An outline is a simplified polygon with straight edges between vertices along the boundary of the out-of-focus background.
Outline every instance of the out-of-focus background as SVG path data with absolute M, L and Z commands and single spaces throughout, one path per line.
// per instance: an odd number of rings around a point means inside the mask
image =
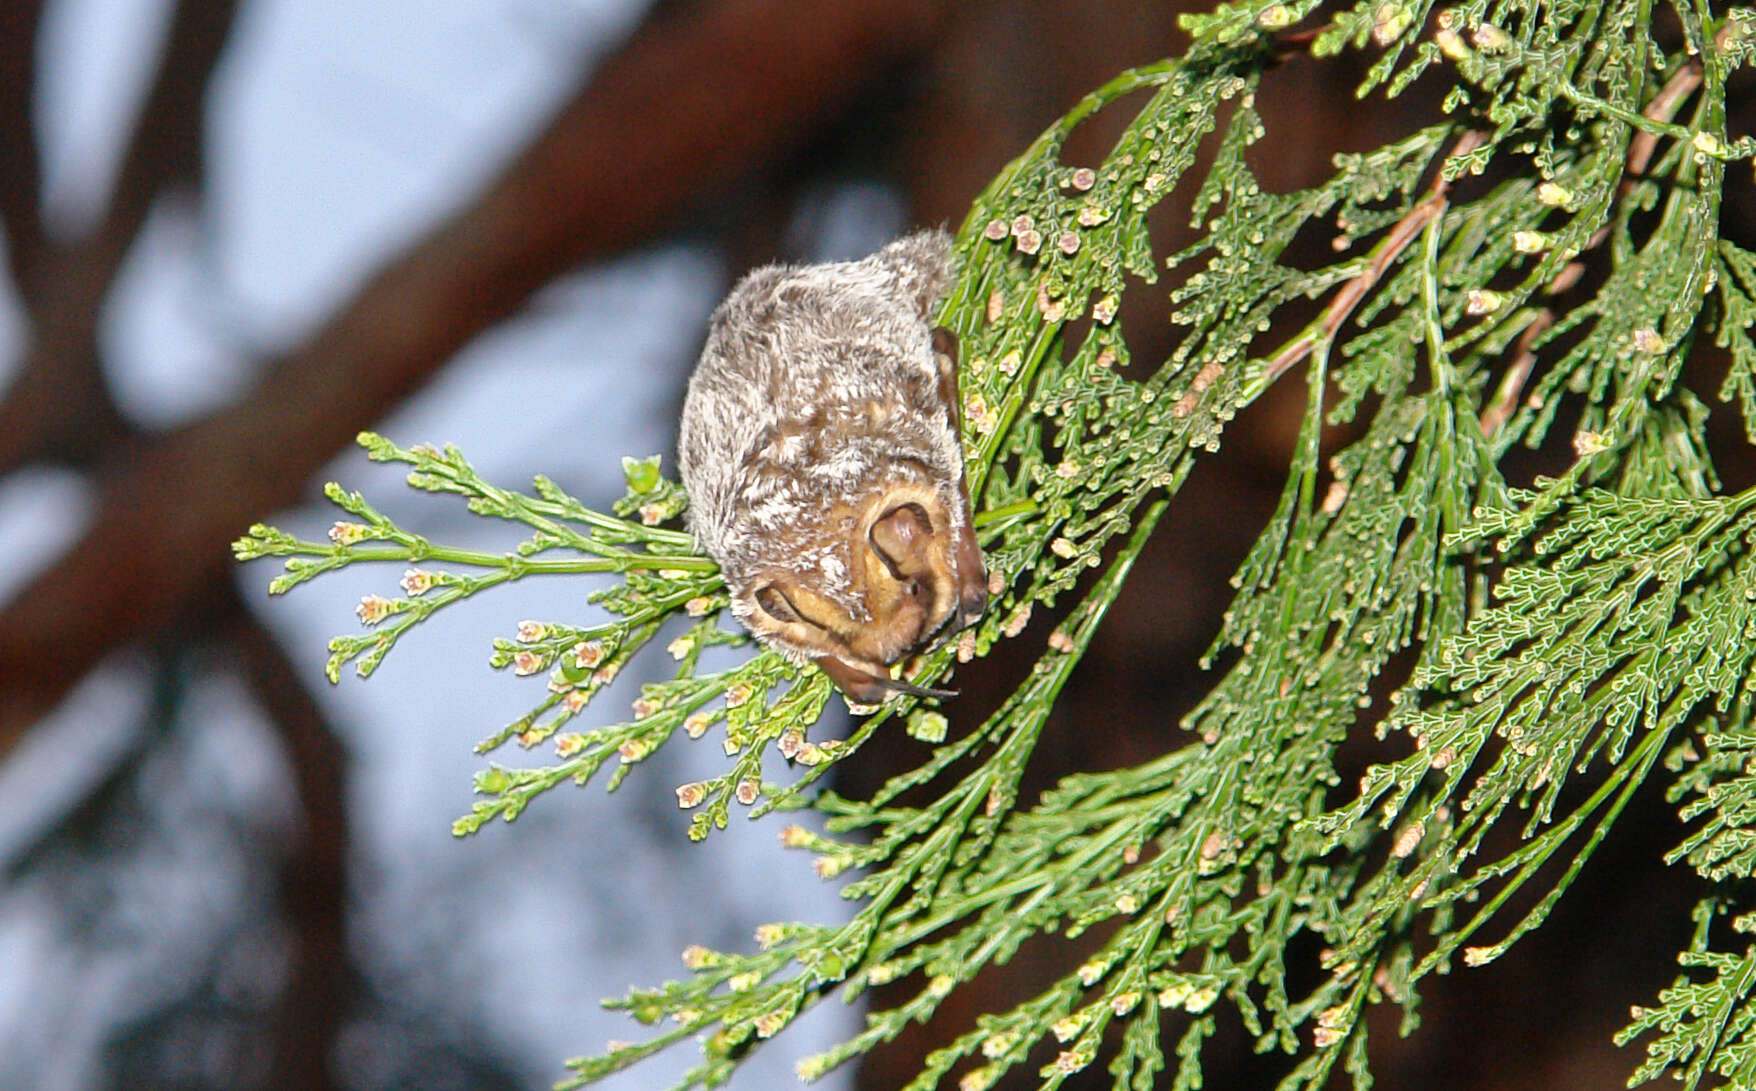
M 488 641 L 527 617 L 567 620 L 592 584 L 557 581 L 499 591 L 415 631 L 369 683 L 322 681 L 324 644 L 393 573 L 345 573 L 269 602 L 270 563 L 234 567 L 226 544 L 258 519 L 318 537 L 334 517 L 317 488 L 337 478 L 436 539 L 493 542 L 485 528 L 359 455 L 350 438 L 369 426 L 402 443 L 458 443 L 490 479 L 517 486 L 541 471 L 596 506 L 621 494 L 619 455 L 673 452 L 675 411 L 711 306 L 751 264 L 856 256 L 913 224 L 956 224 L 976 191 L 1046 125 L 1117 70 L 1177 51 L 1174 2 L 1023 0 L 693 0 L 0 0 L 0 924 L 0 1088 L 514 1088 L 547 1086 L 565 1058 L 641 1032 L 597 1001 L 677 974 L 686 944 L 740 947 L 764 920 L 837 918 L 849 907 L 760 821 L 690 846 L 671 788 L 720 764 L 717 746 L 667 747 L 616 792 L 562 789 L 510 825 L 457 843 L 447 827 L 468 806 L 473 742 L 529 706 L 531 687 L 487 670 Z M 1386 1087 L 1619 1087 L 1635 1059 L 1607 1042 L 1630 1003 L 1667 980 L 1691 895 L 1649 863 L 1671 832 L 1663 803 L 1648 801 L 1541 933 L 1514 957 L 1430 991 L 1423 1033 L 1380 1048 Z M 1175 745 L 1233 568 L 1277 492 L 1295 412 L 1271 402 L 1237 422 L 1224 454 L 1195 475 L 1073 687 L 1036 761 L 1039 786 L 1069 771 L 1138 761 Z M 1259 97 L 1271 129 L 1258 167 L 1289 188 L 1317 177 L 1333 152 L 1374 146 L 1432 99 L 1356 105 L 1354 68 L 1305 60 L 1284 65 Z M 1046 943 L 983 979 L 991 996 L 959 994 L 936 1022 L 819 1087 L 895 1088 L 927 1050 L 1078 956 Z M 858 1012 L 833 1001 L 757 1054 L 736 1088 L 792 1086 L 791 1061 L 857 1028 Z M 1210 1069 L 1210 1086 L 1258 1086 L 1270 1070 L 1234 1033 L 1236 1060 Z M 681 1051 L 604 1086 L 666 1087 L 692 1058 Z M 876 746 L 839 774 L 857 792 L 890 772 Z M 899 738 L 890 760 L 918 762 L 917 742 Z M 1066 1086 L 1108 1086 L 1099 1070 Z

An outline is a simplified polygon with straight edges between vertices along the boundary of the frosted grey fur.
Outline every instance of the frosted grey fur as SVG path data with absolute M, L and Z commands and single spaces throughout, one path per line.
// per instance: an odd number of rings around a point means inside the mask
M 848 585 L 850 534 L 830 522 L 837 502 L 853 507 L 886 481 L 908 480 L 935 487 L 955 521 L 963 519 L 961 450 L 940 390 L 928 315 L 950 280 L 950 238 L 942 231 L 923 231 L 898 240 L 861 261 L 760 268 L 743 277 L 712 316 L 710 332 L 685 400 L 680 437 L 680 474 L 690 499 L 690 529 L 724 571 L 736 616 L 748 620 L 757 580 L 781 571 L 797 574 L 860 620 L 866 611 Z M 798 660 L 810 651 L 770 640 L 779 650 Z

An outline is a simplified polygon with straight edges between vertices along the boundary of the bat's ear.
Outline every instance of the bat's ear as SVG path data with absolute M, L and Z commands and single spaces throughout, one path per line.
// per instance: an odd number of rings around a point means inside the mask
M 894 507 L 874 523 L 868 532 L 868 542 L 893 579 L 900 581 L 916 578 L 931 571 L 931 552 L 934 547 L 934 530 L 930 517 L 919 503 L 905 502 Z
M 942 399 L 956 411 L 957 377 L 956 372 L 959 350 L 958 338 L 952 331 L 942 326 L 935 326 L 931 331 L 931 340 L 941 387 Z
M 901 294 L 914 301 L 918 315 L 927 318 L 933 307 L 948 289 L 951 278 L 951 236 L 941 229 L 929 229 L 906 236 L 891 243 L 877 253 L 874 258 L 897 278 Z

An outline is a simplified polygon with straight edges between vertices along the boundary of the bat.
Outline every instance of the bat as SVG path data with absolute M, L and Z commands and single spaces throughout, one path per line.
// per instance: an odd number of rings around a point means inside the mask
M 741 279 L 713 314 L 702 355 L 689 384 L 680 427 L 679 460 L 691 531 L 723 571 L 733 613 L 757 639 L 797 664 L 813 663 L 856 703 L 876 704 L 895 692 L 930 697 L 953 696 L 891 677 L 894 665 L 980 618 L 988 602 L 985 563 L 974 533 L 962 455 L 956 337 L 928 317 L 951 280 L 950 237 L 940 230 L 909 234 L 860 261 L 759 268 Z

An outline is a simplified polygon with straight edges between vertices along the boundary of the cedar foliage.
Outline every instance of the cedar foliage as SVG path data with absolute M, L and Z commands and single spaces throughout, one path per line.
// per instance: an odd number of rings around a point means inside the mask
M 1428 975 L 1495 959 L 1544 919 L 1637 791 L 1669 792 L 1689 832 L 1670 854 L 1710 884 L 1675 983 L 1637 1008 L 1621 1039 L 1645 1045 L 1631 1084 L 1670 1073 L 1687 1084 L 1756 1085 L 1756 911 L 1743 902 L 1756 858 L 1756 490 L 1722 490 L 1705 439 L 1710 412 L 1738 412 L 1756 442 L 1756 255 L 1720 235 L 1725 172 L 1756 149 L 1726 133 L 1726 83 L 1756 52 L 1756 13 L 1679 0 L 1478 0 L 1439 10 L 1424 2 L 1233 3 L 1187 21 L 1188 53 L 1120 76 L 1092 93 L 1020 155 L 975 202 L 958 239 L 960 274 L 938 317 L 960 337 L 968 472 L 986 555 L 1005 585 L 977 629 L 918 663 L 923 682 L 999 649 L 1036 660 L 1018 689 L 978 725 L 904 698 L 867 716 L 847 740 L 811 740 L 831 686 L 762 650 L 724 671 L 697 671 L 703 649 L 748 642 L 729 617 L 713 565 L 665 523 L 687 502 L 654 461 L 625 460 L 630 490 L 613 515 L 591 511 L 543 478 L 525 495 L 482 481 L 460 453 L 361 437 L 371 458 L 408 463 L 410 482 L 531 532 L 504 556 L 446 548 L 404 531 L 353 492 L 329 490 L 349 516 L 321 543 L 253 527 L 237 555 L 289 557 L 275 592 L 349 563 L 410 564 L 401 596 L 362 602 L 366 633 L 332 641 L 331 679 L 350 661 L 367 675 L 405 630 L 446 604 L 513 578 L 611 572 L 597 625 L 529 621 L 493 647 L 493 665 L 548 680 L 541 703 L 480 747 L 547 749 L 547 762 L 483 769 L 464 835 L 610 763 L 612 787 L 658 747 L 714 730 L 728 756 L 723 776 L 676 789 L 696 840 L 725 825 L 734 804 L 819 811 L 828 831 L 783 830 L 857 905 L 847 922 L 764 925 L 752 951 L 685 951 L 689 976 L 613 1002 L 653 1030 L 648 1039 L 570 1062 L 575 1087 L 680 1042 L 698 1040 L 701 1060 L 680 1087 L 715 1087 L 807 1005 L 895 981 L 913 986 L 848 1042 L 797 1064 L 809 1080 L 932 1016 L 945 996 L 1031 939 L 1101 929 L 1102 940 L 1076 971 L 964 1029 L 907 1086 L 980 1091 L 1021 1065 L 1046 1089 L 1101 1063 L 1118 1089 L 1198 1088 L 1205 1047 L 1224 1019 L 1286 1059 L 1282 1089 L 1323 1087 L 1338 1071 L 1369 1087 L 1367 1009 L 1398 1005 L 1410 1031 Z M 1278 509 L 1235 576 L 1236 598 L 1209 655 L 1212 685 L 1167 753 L 1136 768 L 1071 774 L 1038 799 L 1020 799 L 1017 784 L 1048 713 L 1157 521 L 1198 459 L 1214 457 L 1229 421 L 1276 383 L 1304 381 L 1308 406 Z M 1441 117 L 1363 154 L 1336 156 L 1328 179 L 1295 193 L 1264 192 L 1245 153 L 1264 132 L 1253 89 L 1288 52 L 1371 57 L 1359 94 L 1397 95 L 1422 76 L 1448 86 Z M 643 687 L 628 722 L 576 731 L 569 722 L 668 621 L 676 676 Z M 823 789 L 822 773 L 899 726 L 934 746 L 869 799 Z M 1134 361 L 1116 313 L 1125 294 L 1168 294 L 1177 347 L 1163 360 Z M 1065 163 L 1064 143 L 1091 115 L 1129 97 L 1142 103 L 1101 163 Z M 1196 242 L 1172 254 L 1154 250 L 1146 214 L 1173 192 L 1186 197 Z M 1561 473 L 1520 482 L 1507 467 L 1519 447 L 1562 450 Z M 1355 785 L 1336 774 L 1337 746 L 1376 732 L 1376 758 Z M 1308 268 L 1287 257 L 1295 235 L 1315 227 L 1335 237 L 1332 261 Z M 1725 351 L 1717 390 L 1688 363 L 1710 345 Z M 807 771 L 786 784 L 763 778 L 777 752 Z M 1032 609 L 1053 606 L 1061 620 L 1030 626 Z

